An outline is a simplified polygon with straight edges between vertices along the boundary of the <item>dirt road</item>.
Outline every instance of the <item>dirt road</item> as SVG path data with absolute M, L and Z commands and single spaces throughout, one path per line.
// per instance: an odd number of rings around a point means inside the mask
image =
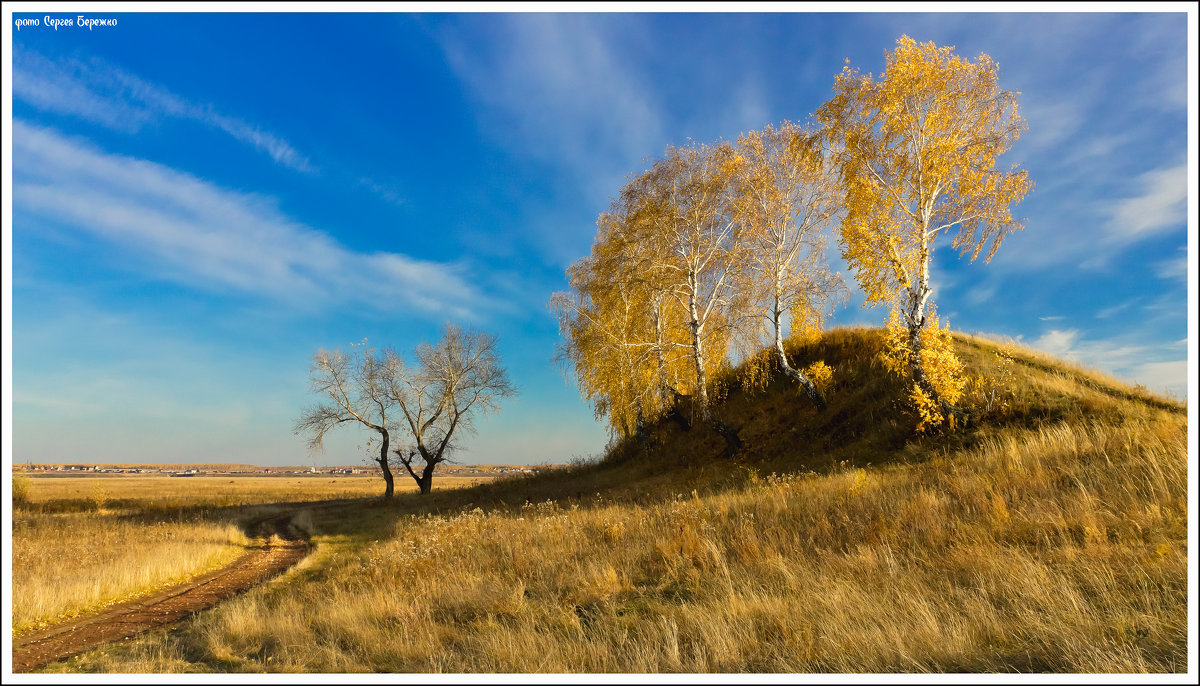
M 77 619 L 14 639 L 12 668 L 14 673 L 32 671 L 52 662 L 79 654 L 103 644 L 132 637 L 154 628 L 178 622 L 267 580 L 291 567 L 308 554 L 309 546 L 288 528 L 292 512 L 263 521 L 257 531 L 263 542 L 225 567 L 170 588 L 156 595 L 115 605 L 93 616 Z

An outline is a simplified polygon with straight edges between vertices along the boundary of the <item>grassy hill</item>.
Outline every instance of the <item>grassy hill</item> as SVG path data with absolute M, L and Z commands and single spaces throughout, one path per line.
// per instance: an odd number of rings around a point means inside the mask
M 782 379 L 753 394 L 730 385 L 716 413 L 740 431 L 747 449 L 733 460 L 720 458 L 724 442 L 711 430 L 664 423 L 645 442 L 629 441 L 594 463 L 462 489 L 308 510 L 294 520 L 316 543 L 316 552 L 288 576 L 208 612 L 187 625 L 78 658 L 59 668 L 134 671 L 758 672 L 997 671 L 1138 672 L 1187 671 L 1187 421 L 1184 406 L 1090 372 L 1011 347 L 1013 380 L 1007 408 L 986 413 L 953 434 L 914 436 L 899 384 L 876 358 L 882 340 L 877 330 L 836 330 L 793 351 L 802 365 L 821 359 L 835 369 L 828 410 L 818 413 Z M 993 375 L 999 360 L 996 343 L 960 335 L 957 350 L 972 374 Z

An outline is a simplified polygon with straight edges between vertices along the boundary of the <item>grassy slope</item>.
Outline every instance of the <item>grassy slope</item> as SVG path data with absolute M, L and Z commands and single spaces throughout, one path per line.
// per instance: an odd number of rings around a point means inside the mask
M 1181 671 L 1186 669 L 1186 415 L 1181 406 L 1103 377 L 1017 350 L 1017 390 L 1010 409 L 948 436 L 914 438 L 900 399 L 901 389 L 877 361 L 878 331 L 838 330 L 794 352 L 802 364 L 822 358 L 836 370 L 829 410 L 818 415 L 793 388 L 777 382 L 755 396 L 732 390 L 717 414 L 741 430 L 749 449 L 734 462 L 717 458 L 723 441 L 707 429 L 662 426 L 649 446 L 622 445 L 601 463 L 421 498 L 405 495 L 390 504 L 366 502 L 300 516 L 319 551 L 288 577 L 224 605 L 182 628 L 74 659 L 59 670 L 170 671 L 176 670 L 589 672 L 724 671 Z M 971 371 L 987 371 L 995 362 L 995 343 L 963 336 L 958 350 Z

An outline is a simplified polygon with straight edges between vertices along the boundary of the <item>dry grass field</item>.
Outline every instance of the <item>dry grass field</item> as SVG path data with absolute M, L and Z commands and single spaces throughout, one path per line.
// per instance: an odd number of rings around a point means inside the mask
M 13 570 L 13 630 L 19 634 L 117 602 L 141 596 L 226 564 L 245 551 L 248 540 L 242 526 L 257 514 L 257 505 L 377 496 L 382 492 L 382 480 L 379 476 L 303 477 L 175 477 L 131 475 L 24 477 L 25 505 L 14 510 L 12 536 Z M 474 484 L 478 479 L 449 477 L 434 484 L 439 489 Z M 398 490 L 415 490 L 415 484 L 409 485 L 397 480 Z
M 149 508 L 191 506 L 225 507 L 379 496 L 383 491 L 383 479 L 377 475 L 327 476 L 216 476 L 200 475 L 183 478 L 153 475 L 121 475 L 30 477 L 29 501 L 46 509 L 86 509 L 92 504 L 99 504 L 109 509 L 128 509 L 143 510 Z M 434 488 L 458 488 L 471 485 L 488 479 L 467 477 L 435 477 Z M 396 476 L 396 491 L 416 490 L 415 483 L 407 477 Z
M 242 553 L 248 540 L 236 523 L 199 515 L 161 521 L 145 518 L 130 518 L 113 511 L 76 512 L 48 514 L 17 510 L 13 516 L 12 547 L 12 606 L 14 635 L 117 602 L 146 594 L 227 563 Z
M 1181 672 L 1187 661 L 1187 417 L 1180 405 L 1106 378 L 1008 349 L 1018 361 L 1011 405 L 956 433 L 917 438 L 899 400 L 901 390 L 876 359 L 880 339 L 874 331 L 839 330 L 795 351 L 803 363 L 823 359 L 835 369 L 829 410 L 818 415 L 795 390 L 779 382 L 754 396 L 733 388 L 717 412 L 741 431 L 748 450 L 735 460 L 720 459 L 722 439 L 711 431 L 662 426 L 649 445 L 618 445 L 602 460 L 551 473 L 458 489 L 304 511 L 297 517 L 316 545 L 313 555 L 286 576 L 208 611 L 175 631 L 160 631 L 53 666 L 46 671 L 421 672 Z M 958 349 L 970 369 L 985 372 L 995 359 L 996 343 L 962 337 Z

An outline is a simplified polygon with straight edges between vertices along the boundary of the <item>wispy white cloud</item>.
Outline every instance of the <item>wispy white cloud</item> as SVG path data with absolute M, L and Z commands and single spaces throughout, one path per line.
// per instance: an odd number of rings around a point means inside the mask
M 1139 298 L 1135 298 L 1119 304 L 1104 308 L 1096 312 L 1095 317 L 1099 319 L 1107 319 L 1127 309 L 1134 304 L 1141 300 Z
M 190 118 L 213 125 L 238 140 L 267 153 L 279 164 L 304 172 L 312 172 L 316 170 L 310 161 L 284 140 L 271 133 L 237 119 L 217 114 L 207 106 L 201 109 L 188 109 Z
M 1180 254 L 1170 259 L 1161 261 L 1154 264 L 1155 272 L 1159 278 L 1170 280 L 1179 280 L 1186 281 L 1188 274 L 1188 260 L 1186 252 L 1186 246 L 1180 248 Z
M 146 104 L 97 93 L 93 84 L 97 79 L 89 77 L 90 69 L 82 63 L 74 60 L 54 63 L 29 50 L 14 51 L 13 80 L 13 97 L 41 109 L 77 117 L 120 131 L 134 133 L 152 120 L 153 116 Z
M 1181 399 L 1186 397 L 1188 373 L 1187 369 L 1188 361 L 1185 359 L 1159 362 L 1149 362 L 1135 367 L 1131 377 L 1150 390 L 1160 392 L 1165 391 Z
M 235 192 L 153 162 L 108 154 L 49 130 L 17 120 L 13 122 L 14 209 L 66 223 L 137 257 L 151 276 L 204 289 L 234 291 L 303 306 L 336 306 L 348 303 L 374 310 L 399 311 L 408 309 L 477 320 L 480 306 L 495 307 L 469 283 L 465 265 L 425 261 L 397 253 L 381 252 L 366 254 L 349 250 L 328 235 L 286 217 L 270 198 Z
M 1056 321 L 1064 319 L 1064 317 L 1060 315 L 1054 315 L 1050 316 L 1038 316 L 1039 320 L 1044 321 Z
M 740 79 L 740 84 L 736 95 L 733 99 L 734 109 L 734 129 L 741 133 L 760 128 L 770 121 L 771 116 L 768 98 L 766 94 L 769 89 L 762 82 L 761 78 L 753 74 L 747 74 Z
M 490 15 L 484 21 L 468 14 L 440 24 L 435 34 L 447 63 L 462 83 L 482 135 L 509 153 L 514 161 L 547 180 L 534 188 L 522 182 L 513 193 L 536 195 L 537 201 L 524 208 L 522 230 L 499 237 L 490 229 L 473 227 L 463 230 L 467 239 L 504 258 L 524 246 L 547 263 L 561 268 L 584 252 L 594 233 L 594 216 L 618 193 L 628 174 L 644 168 L 645 161 L 662 154 L 667 142 L 684 142 L 672 139 L 660 93 L 639 62 L 649 39 L 645 22 L 629 15 L 533 14 Z
M 1035 100 L 1030 103 L 1025 103 L 1021 111 L 1028 125 L 1028 132 L 1024 137 L 1025 144 L 1037 149 L 1048 149 L 1068 141 L 1079 135 L 1083 128 L 1081 124 L 1086 116 L 1085 107 L 1076 99 L 1059 99 L 1055 100 Z
M 1131 14 L 1122 16 L 1122 21 L 1126 29 L 1124 33 L 1131 41 L 1131 52 L 1148 65 L 1131 84 L 1139 93 L 1141 102 L 1160 110 L 1184 114 L 1187 110 L 1188 72 L 1188 51 L 1185 47 L 1187 40 L 1186 22 L 1163 22 L 1164 17 L 1151 14 Z
M 398 206 L 403 206 L 406 202 L 406 198 L 400 191 L 389 185 L 381 183 L 373 179 L 366 177 L 361 177 L 358 181 L 359 185 L 370 190 L 376 195 L 391 204 Z
M 1006 272 L 1028 272 L 1062 264 L 1104 270 L 1121 261 L 1121 248 L 1154 232 L 1169 230 L 1158 223 L 1182 216 L 1181 190 L 1185 175 L 1173 180 L 1137 175 L 1148 170 L 1166 171 L 1183 166 L 1178 151 L 1186 147 L 1187 32 L 1184 24 L 1167 14 L 1015 14 L 999 15 L 933 15 L 929 18 L 901 17 L 896 24 L 941 24 L 939 43 L 957 44 L 960 56 L 985 52 L 999 61 L 1002 86 L 1019 92 L 1020 111 L 1029 126 L 1003 162 L 1020 163 L 1037 185 L 1014 211 L 1015 216 L 1027 218 L 1026 229 L 1008 238 L 993 264 Z M 1120 59 L 1112 59 L 1114 42 L 1122 43 Z
M 586 187 L 585 193 L 603 198 L 616 192 L 616 182 L 648 156 L 660 154 L 664 133 L 663 117 L 651 86 L 615 45 L 617 37 L 634 29 L 617 18 L 563 14 L 525 14 L 489 16 L 486 35 L 479 33 L 471 20 L 444 27 L 439 39 L 448 62 L 481 104 L 481 127 L 527 156 L 563 167 Z
M 972 306 L 979 306 L 991 300 L 995 294 L 997 290 L 995 286 L 977 286 L 968 290 L 964 297 L 965 302 Z
M 1089 339 L 1081 337 L 1078 329 L 1059 330 L 1051 329 L 1030 343 L 1031 346 L 1061 358 L 1083 364 L 1145 386 L 1153 391 L 1166 391 L 1179 398 L 1187 398 L 1187 360 L 1161 358 L 1180 354 L 1176 344 L 1153 346 L 1137 343 L 1129 343 L 1119 339 Z
M 1186 221 L 1187 179 L 1187 165 L 1183 164 L 1144 172 L 1137 180 L 1138 194 L 1113 203 L 1110 209 L 1109 242 L 1126 243 L 1140 240 L 1163 231 L 1183 226 Z
M 1078 337 L 1079 332 L 1075 329 L 1061 330 L 1053 329 L 1044 333 L 1037 339 L 1032 342 L 1031 346 L 1057 356 L 1062 357 L 1069 355 Z
M 175 118 L 194 121 L 221 131 L 239 141 L 266 153 L 277 163 L 302 172 L 316 171 L 311 162 L 283 138 L 243 120 L 220 113 L 212 105 L 193 103 L 161 86 L 147 81 L 118 67 L 96 59 L 85 61 L 70 59 L 51 61 L 34 52 L 23 50 L 14 53 L 13 80 L 13 96 L 42 110 L 78 117 L 116 130 L 133 133 L 164 118 Z

